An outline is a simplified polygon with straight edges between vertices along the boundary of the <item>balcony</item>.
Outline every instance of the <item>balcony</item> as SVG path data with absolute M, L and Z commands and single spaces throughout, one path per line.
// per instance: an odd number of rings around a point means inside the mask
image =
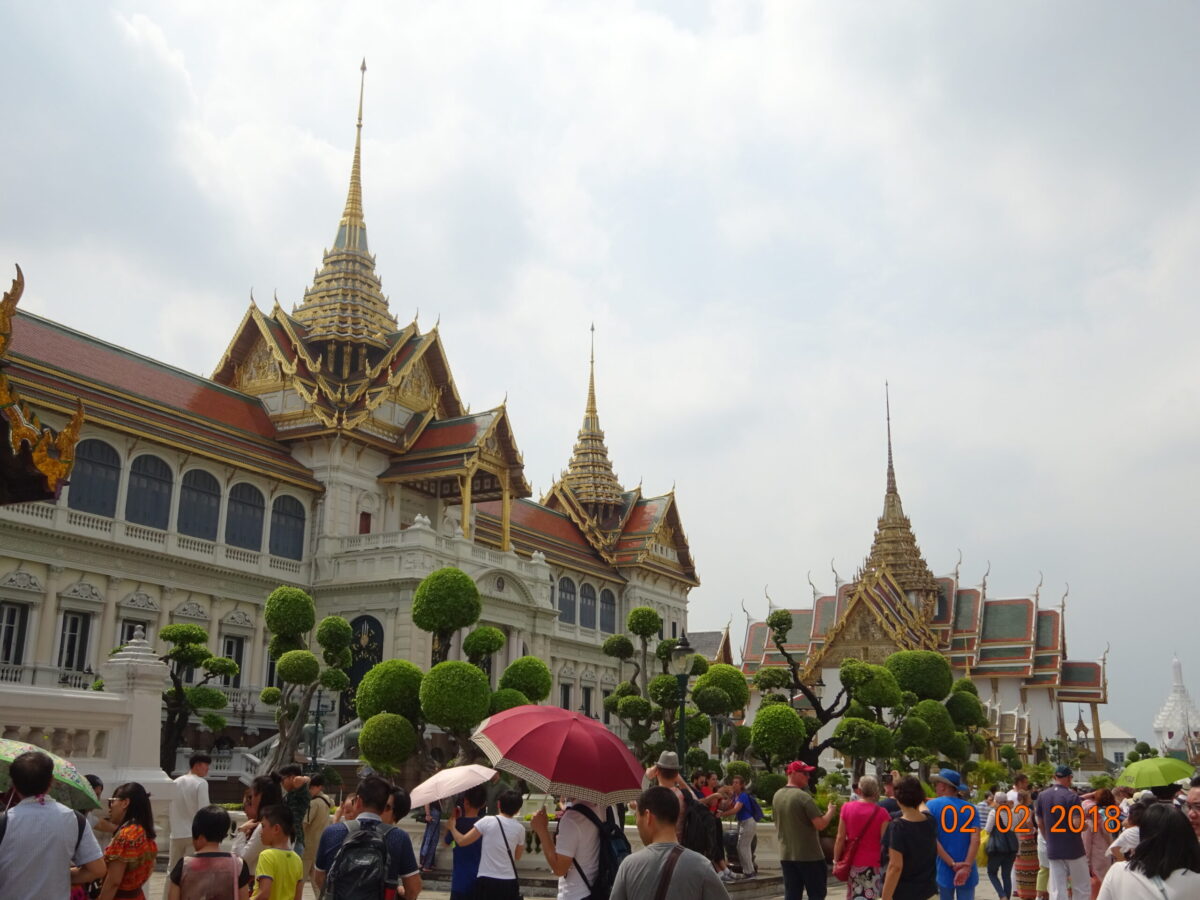
M 43 502 L 34 502 L 0 507 L 0 519 L 43 527 L 56 533 L 110 541 L 114 543 L 159 551 L 172 557 L 275 578 L 284 577 L 293 582 L 307 583 L 309 566 L 306 562 L 272 556 L 268 553 L 226 546 L 222 543 L 209 541 L 70 509 L 64 506 Z

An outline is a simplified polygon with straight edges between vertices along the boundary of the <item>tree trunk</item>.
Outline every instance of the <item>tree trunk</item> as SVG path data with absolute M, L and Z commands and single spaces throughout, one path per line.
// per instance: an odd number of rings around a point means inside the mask
M 173 774 L 178 749 L 182 742 L 190 714 L 182 682 L 181 674 L 172 666 L 168 671 L 173 685 L 164 694 L 164 703 L 167 717 L 160 732 L 160 766 L 168 776 Z
M 315 682 L 310 685 L 304 686 L 297 704 L 298 708 L 295 719 L 282 718 L 279 723 L 279 739 L 274 750 L 269 758 L 266 771 L 274 771 L 284 765 L 291 763 L 300 744 L 303 729 L 307 721 L 309 706 L 319 684 Z M 299 685 L 289 685 L 287 691 L 280 701 L 281 708 L 286 708 Z
M 639 672 L 643 682 L 640 689 L 641 696 L 648 697 L 647 691 L 648 689 L 648 639 L 644 637 L 640 637 L 641 647 L 641 654 L 642 660 Z

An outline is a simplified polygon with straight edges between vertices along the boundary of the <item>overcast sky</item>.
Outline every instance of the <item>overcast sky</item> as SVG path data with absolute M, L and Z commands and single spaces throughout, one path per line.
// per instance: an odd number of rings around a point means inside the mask
M 990 560 L 989 596 L 1030 595 L 1043 573 L 1042 603 L 1055 606 L 1069 584 L 1067 641 L 1073 658 L 1097 659 L 1111 642 L 1109 717 L 1143 737 L 1169 686 L 1172 650 L 1200 694 L 1193 566 L 1200 504 L 1200 305 L 1200 127 L 1197 5 L 1084 2 L 979 4 L 914 3 L 224 3 L 0 3 L 5 97 L 0 123 L 0 262 L 26 270 L 25 308 L 195 372 L 211 373 L 249 302 L 296 304 L 333 236 L 346 194 L 361 57 L 368 58 L 362 179 L 370 241 L 395 315 L 440 327 L 461 394 L 477 410 L 506 396 L 529 479 L 540 493 L 567 462 L 585 403 L 589 324 L 596 322 L 598 399 L 613 461 L 624 484 L 664 493 L 674 485 L 703 585 L 692 593 L 691 628 L 745 627 L 741 601 L 763 616 L 765 584 L 778 604 L 809 604 L 808 570 L 822 591 L 851 576 L 869 547 L 885 484 L 884 380 L 890 380 L 899 489 L 931 567 L 979 583 Z

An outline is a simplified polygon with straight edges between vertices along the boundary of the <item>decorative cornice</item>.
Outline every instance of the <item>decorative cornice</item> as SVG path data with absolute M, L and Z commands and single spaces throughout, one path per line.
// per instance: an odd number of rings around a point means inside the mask
M 16 570 L 9 573 L 0 580 L 0 588 L 27 591 L 37 593 L 42 593 L 44 589 L 42 584 L 36 576 L 29 572 L 21 570 Z

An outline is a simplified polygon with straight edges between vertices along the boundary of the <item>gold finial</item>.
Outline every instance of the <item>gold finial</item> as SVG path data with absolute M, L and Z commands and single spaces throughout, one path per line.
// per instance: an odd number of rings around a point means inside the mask
M 892 441 L 890 419 L 890 392 L 888 383 L 885 379 L 885 400 L 887 435 L 887 494 L 893 494 L 897 493 L 897 489 L 893 461 Z
M 598 415 L 595 392 L 594 363 L 595 327 L 593 322 L 590 327 L 589 385 L 586 411 L 585 415 L 592 420 L 591 430 L 598 430 L 598 425 L 597 421 Z
M 355 225 L 361 227 L 363 223 L 362 190 L 361 185 L 361 141 L 366 64 L 364 57 L 360 69 L 360 93 L 356 129 L 356 138 L 349 191 L 342 221 L 342 228 Z M 339 239 L 344 235 L 339 229 Z M 349 242 L 350 235 L 346 233 L 346 238 Z M 357 245 L 349 244 L 352 248 Z

